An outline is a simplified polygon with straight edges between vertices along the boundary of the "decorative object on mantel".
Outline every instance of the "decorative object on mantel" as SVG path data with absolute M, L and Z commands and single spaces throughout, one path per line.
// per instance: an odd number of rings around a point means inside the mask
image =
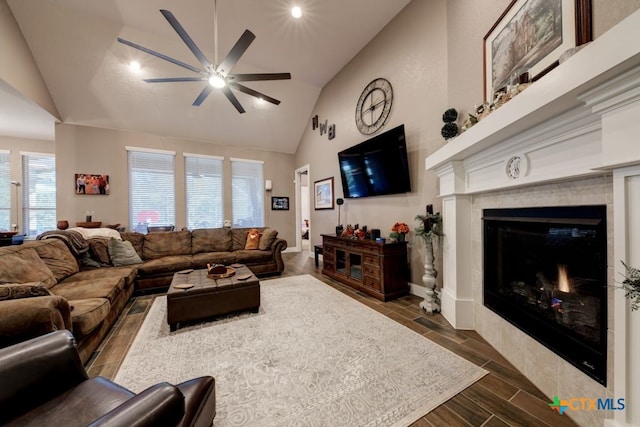
M 69 222 L 66 220 L 58 220 L 57 223 L 57 228 L 60 230 L 66 230 L 69 226 Z
M 625 297 L 631 301 L 631 307 L 632 311 L 637 311 L 640 307 L 640 270 L 636 268 L 632 267 L 621 261 L 625 268 L 626 272 L 625 279 L 622 283 L 622 289 L 626 290 Z
M 453 108 L 448 108 L 444 113 L 442 119 L 445 124 L 441 130 L 441 134 L 446 141 L 458 135 L 459 131 L 458 125 L 454 122 L 458 119 L 458 112 Z
M 402 223 L 396 222 L 391 229 L 392 233 L 390 233 L 390 239 L 394 239 L 398 242 L 404 242 L 406 234 L 410 231 L 409 227 L 406 223 Z
M 426 296 L 420 307 L 430 314 L 440 311 L 440 299 L 436 289 L 436 283 L 437 271 L 434 266 L 434 249 L 433 244 L 434 238 L 439 244 L 439 240 L 442 235 L 442 219 L 440 213 L 433 213 L 433 205 L 426 205 L 426 215 L 416 215 L 415 220 L 419 222 L 419 226 L 415 229 L 415 234 L 423 239 L 425 243 L 425 262 L 424 267 L 425 271 L 422 280 L 426 290 Z

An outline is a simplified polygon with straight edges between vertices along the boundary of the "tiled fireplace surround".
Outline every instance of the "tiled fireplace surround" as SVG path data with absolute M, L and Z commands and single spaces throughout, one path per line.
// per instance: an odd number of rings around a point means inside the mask
M 435 171 L 440 180 L 440 191 L 444 227 L 442 313 L 455 328 L 475 329 L 546 394 L 564 399 L 579 397 L 626 399 L 627 405 L 624 411 L 569 411 L 569 415 L 582 425 L 640 425 L 640 378 L 634 365 L 640 360 L 640 312 L 631 312 L 623 292 L 614 286 L 622 280 L 622 261 L 640 267 L 640 35 L 640 12 L 636 12 L 476 125 L 427 158 L 426 169 Z M 608 338 L 607 387 L 602 386 L 484 306 L 482 299 L 482 209 L 489 208 L 586 205 L 607 205 L 608 267 Z M 508 161 L 515 156 L 520 157 L 520 175 L 516 178 L 507 175 Z

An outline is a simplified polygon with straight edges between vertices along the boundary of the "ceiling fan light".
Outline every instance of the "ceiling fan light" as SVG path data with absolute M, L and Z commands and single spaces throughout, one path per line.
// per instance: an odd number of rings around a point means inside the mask
M 219 75 L 215 74 L 209 78 L 209 84 L 215 88 L 223 88 L 226 84 L 224 78 Z
M 129 67 L 132 72 L 136 73 L 140 72 L 141 68 L 141 66 L 139 62 L 135 61 L 131 61 L 129 64 Z
M 294 6 L 291 10 L 291 14 L 293 17 L 297 19 L 301 17 L 302 15 L 302 11 L 300 7 L 296 6 Z

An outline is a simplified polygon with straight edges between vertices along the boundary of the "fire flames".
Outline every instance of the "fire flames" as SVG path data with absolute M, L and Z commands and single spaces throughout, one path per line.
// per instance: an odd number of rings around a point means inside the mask
M 570 281 L 568 277 L 567 271 L 567 267 L 564 265 L 558 265 L 558 284 L 559 290 L 563 292 L 568 293 L 570 292 Z

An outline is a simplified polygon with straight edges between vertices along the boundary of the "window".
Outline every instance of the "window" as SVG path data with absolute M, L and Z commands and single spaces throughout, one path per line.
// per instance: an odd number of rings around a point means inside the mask
M 186 215 L 187 219 L 187 225 L 188 229 L 203 228 L 218 228 L 223 226 L 224 209 L 223 188 L 223 158 L 185 154 Z
M 263 169 L 263 162 L 259 161 L 236 159 L 231 159 L 232 187 L 232 205 L 233 227 L 260 227 L 264 226 L 264 192 Z
M 11 195 L 10 172 L 10 153 L 5 151 L 0 151 L 0 231 L 11 231 L 11 210 L 12 204 Z
M 22 153 L 23 175 L 22 189 L 23 199 L 23 231 L 30 236 L 35 236 L 47 230 L 52 230 L 56 228 L 56 179 L 55 156 L 50 154 L 42 154 Z
M 148 225 L 175 225 L 175 153 L 156 150 L 144 150 L 127 147 L 128 153 L 129 193 L 129 221 L 131 229 L 146 234 Z

